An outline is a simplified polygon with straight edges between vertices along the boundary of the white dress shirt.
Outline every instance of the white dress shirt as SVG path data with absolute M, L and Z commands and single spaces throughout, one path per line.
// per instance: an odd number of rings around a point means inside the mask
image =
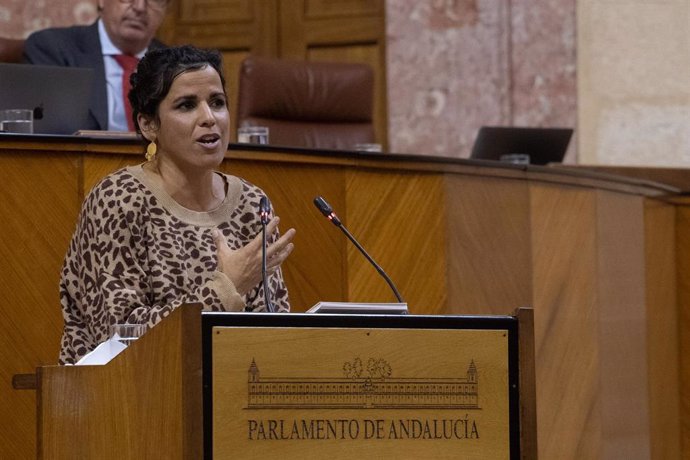
M 107 89 L 108 119 L 108 131 L 128 131 L 128 125 L 126 117 L 122 92 L 122 87 L 123 69 L 116 61 L 113 56 L 124 53 L 116 47 L 110 39 L 100 18 L 98 21 L 98 28 L 105 68 L 106 85 Z M 136 55 L 137 58 L 141 59 L 147 50 L 144 50 Z

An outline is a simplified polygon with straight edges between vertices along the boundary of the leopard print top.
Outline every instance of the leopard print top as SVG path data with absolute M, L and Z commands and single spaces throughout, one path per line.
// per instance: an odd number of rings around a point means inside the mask
M 242 297 L 228 278 L 217 270 L 216 248 L 212 236 L 212 230 L 217 227 L 227 238 L 229 246 L 234 249 L 244 246 L 262 230 L 258 215 L 259 200 L 264 194 L 261 189 L 237 177 L 226 175 L 227 195 L 219 207 L 209 212 L 195 212 L 181 206 L 165 193 L 161 179 L 138 165 L 120 170 L 108 176 L 95 186 L 84 201 L 77 226 L 69 247 L 61 273 L 60 296 L 64 325 L 59 362 L 64 365 L 74 363 L 108 338 L 109 325 L 119 323 L 145 323 L 151 328 L 178 306 L 187 303 L 201 303 L 207 311 L 264 311 L 265 307 L 262 282 Z M 280 269 L 269 278 L 274 305 L 278 311 L 289 311 L 288 295 Z M 271 235 L 268 241 L 275 241 L 277 236 Z

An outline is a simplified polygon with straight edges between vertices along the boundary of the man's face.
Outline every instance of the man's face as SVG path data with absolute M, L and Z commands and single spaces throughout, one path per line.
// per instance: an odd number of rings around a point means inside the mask
M 163 20 L 169 0 L 99 0 L 99 5 L 101 9 L 101 17 L 110 38 L 121 51 L 128 54 L 135 54 L 146 48 L 157 31 Z

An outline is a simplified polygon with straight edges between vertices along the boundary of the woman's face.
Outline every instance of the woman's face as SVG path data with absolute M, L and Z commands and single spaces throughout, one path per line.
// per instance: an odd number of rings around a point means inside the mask
M 158 121 L 140 120 L 140 126 L 147 139 L 152 140 L 150 134 L 154 136 L 158 147 L 159 161 L 172 161 L 180 170 L 214 169 L 222 162 L 229 142 L 230 118 L 225 94 L 220 77 L 214 68 L 209 65 L 201 69 L 186 71 L 176 77 L 166 97 L 161 101 L 158 112 Z

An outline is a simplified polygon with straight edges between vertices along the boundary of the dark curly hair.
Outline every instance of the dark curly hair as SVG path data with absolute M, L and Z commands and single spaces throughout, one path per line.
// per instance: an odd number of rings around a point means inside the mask
M 161 48 L 148 51 L 138 64 L 136 71 L 130 76 L 131 89 L 128 96 L 132 109 L 132 114 L 137 131 L 141 132 L 137 120 L 139 113 L 157 120 L 160 103 L 167 95 L 175 78 L 186 71 L 202 69 L 209 65 L 217 71 L 220 77 L 223 88 L 225 92 L 225 81 L 222 69 L 222 57 L 218 51 L 202 49 L 189 45 L 184 45 L 179 47 Z

